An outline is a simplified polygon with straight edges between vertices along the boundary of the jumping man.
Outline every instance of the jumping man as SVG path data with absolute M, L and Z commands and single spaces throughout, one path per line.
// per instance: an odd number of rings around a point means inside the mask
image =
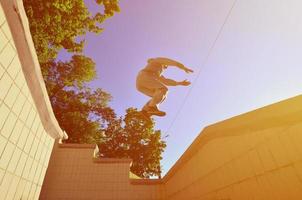
M 168 90 L 167 86 L 177 86 L 179 85 L 186 86 L 190 85 L 190 82 L 186 80 L 180 82 L 170 79 L 168 79 L 161 75 L 164 69 L 167 69 L 168 66 L 174 66 L 185 71 L 187 73 L 192 73 L 193 71 L 182 64 L 178 62 L 167 58 L 160 57 L 156 58 L 152 58 L 148 60 L 148 63 L 145 68 L 140 71 L 137 77 L 136 86 L 137 90 L 146 95 L 152 98 L 146 103 L 142 109 L 142 112 L 150 115 L 165 116 L 166 113 L 158 109 L 158 105 L 163 102 L 166 98 Z

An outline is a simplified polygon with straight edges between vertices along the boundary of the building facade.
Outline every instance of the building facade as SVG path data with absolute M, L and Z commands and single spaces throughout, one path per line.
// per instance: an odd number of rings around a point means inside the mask
M 153 180 L 132 178 L 130 170 L 131 161 L 120 159 L 103 159 L 95 158 L 95 145 L 56 144 L 50 161 L 42 191 L 41 199 L 116 199 L 131 200 L 135 199 L 158 200 L 257 200 L 302 200 L 302 96 L 298 96 L 206 127 L 194 141 L 181 157 L 162 179 Z
M 0 1 L 0 102 L 0 200 L 11 199 L 38 199 L 55 139 L 67 137 L 59 127 L 52 111 L 35 52 L 29 31 L 27 19 L 24 12 L 22 1 Z
M 138 178 L 129 171 L 131 163 L 130 159 L 100 159 L 95 156 L 98 150 L 95 145 L 61 144 L 57 141 L 68 137 L 59 127 L 52 111 L 31 37 L 27 20 L 21 0 L 0 0 L 0 199 L 6 200 L 15 199 L 109 199 L 114 200 L 118 199 L 187 200 L 191 199 L 214 200 L 302 200 L 302 96 L 298 96 L 206 127 L 166 175 L 162 179 L 150 180 Z

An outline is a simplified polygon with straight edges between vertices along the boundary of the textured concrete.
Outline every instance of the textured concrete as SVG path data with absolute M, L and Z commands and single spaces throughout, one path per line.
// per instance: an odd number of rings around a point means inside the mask
M 302 144 L 302 95 L 294 98 L 259 109 L 210 126 L 204 129 L 200 135 L 193 143 L 163 179 L 165 187 L 165 199 L 190 199 L 213 200 L 224 200 L 228 199 L 232 200 L 253 199 L 274 200 L 278 199 L 283 200 L 289 199 L 294 200 L 302 199 Z
M 162 184 L 161 186 L 158 181 L 153 183 L 149 181 L 146 183 L 135 180 L 130 181 L 129 176 L 129 172 L 131 161 L 130 159 L 111 159 L 107 158 L 103 159 L 98 159 L 93 156 L 95 153 L 95 145 L 59 144 L 57 142 L 53 151 L 41 193 L 40 199 L 113 199 L 147 199 L 154 200 L 163 198 Z
M 10 57 L 12 57 L 18 53 L 19 63 L 21 63 L 22 70 L 23 74 L 23 79 L 25 79 L 32 97 L 33 102 L 37 108 L 37 113 L 38 113 L 44 128 L 53 138 L 67 138 L 67 135 L 61 130 L 55 117 L 51 106 L 44 82 L 32 39 L 30 32 L 27 18 L 24 9 L 23 5 L 22 0 L 14 0 L 8 1 L 4 0 L 0 0 L 3 9 L 2 12 L 6 19 L 5 27 L 7 27 L 7 35 L 9 35 L 10 43 L 14 43 L 14 49 L 10 48 L 10 45 L 6 46 L 6 49 L 3 49 L 2 57 L 0 57 L 3 66 L 10 64 Z M 6 83 L 5 85 L 7 86 L 10 84 Z
M 38 199 L 40 194 L 41 199 L 168 199 L 235 200 L 249 199 L 278 200 L 298 200 L 302 199 L 302 101 L 302 96 L 297 97 L 232 118 L 205 128 L 188 149 L 162 180 L 149 180 L 139 179 L 129 172 L 131 161 L 127 159 L 95 159 L 94 154 L 94 145 L 57 145 L 52 154 L 50 164 L 49 159 L 55 138 L 63 138 L 64 134 L 58 126 L 51 109 L 34 50 L 21 1 L 12 1 L 0 0 L 0 154 L 0 199 Z M 40 191 L 47 168 L 47 174 L 41 195 Z
M 15 10 L 13 1 L 6 1 L 0 0 L 0 11 L 0 200 L 21 199 L 38 199 L 46 171 L 53 146 L 54 138 L 63 138 L 63 131 L 57 127 L 57 122 L 53 117 L 52 111 L 45 101 L 48 97 L 45 88 L 39 66 L 34 63 L 34 58 L 31 51 L 29 50 L 29 46 L 33 46 L 32 41 L 28 39 L 29 32 L 28 27 L 22 25 L 19 16 Z
M 259 109 L 206 127 L 163 179 L 159 180 L 134 179 L 129 177 L 129 168 L 131 161 L 126 159 L 94 159 L 94 145 L 78 145 L 70 144 L 58 145 L 53 152 L 41 194 L 41 199 L 156 199 L 187 200 L 191 199 L 210 200 L 246 200 L 251 199 L 276 200 L 302 200 L 302 194 L 302 110 L 302 95 L 294 98 Z

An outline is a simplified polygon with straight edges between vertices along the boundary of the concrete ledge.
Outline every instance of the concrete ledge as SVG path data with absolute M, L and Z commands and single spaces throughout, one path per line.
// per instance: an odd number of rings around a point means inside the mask
M 45 130 L 51 137 L 55 138 L 62 138 L 66 139 L 68 138 L 67 134 L 62 131 L 54 115 L 42 75 L 40 67 L 32 39 L 27 18 L 26 14 L 24 9 L 22 0 L 0 0 L 2 6 L 17 50 L 19 59 L 21 64 L 23 73 L 32 96 L 34 102 L 40 117 L 42 123 Z
M 129 163 L 130 166 L 132 163 L 132 159 L 124 158 L 93 158 L 93 161 L 96 163 Z
M 161 180 L 163 179 L 130 179 L 130 183 L 134 185 L 159 185 L 165 183 Z
M 82 144 L 66 143 L 59 143 L 59 148 L 71 148 L 86 149 L 95 149 L 96 147 L 96 145 L 94 144 Z
M 95 144 L 85 144 L 67 143 L 61 143 L 61 141 L 57 141 L 58 147 L 61 148 L 65 148 L 82 149 L 94 149 L 94 155 L 92 155 L 93 161 L 93 162 L 98 163 L 129 163 L 131 166 L 132 162 L 132 159 L 124 158 L 101 158 L 96 156 L 96 155 L 99 151 L 98 146 Z

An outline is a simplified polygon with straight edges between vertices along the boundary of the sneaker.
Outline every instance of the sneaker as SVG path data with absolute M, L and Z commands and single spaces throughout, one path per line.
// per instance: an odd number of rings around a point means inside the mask
M 156 107 L 152 107 L 148 106 L 150 107 L 143 108 L 143 112 L 144 111 L 151 115 L 164 116 L 166 115 L 166 113 L 162 111 L 158 110 L 158 108 Z
M 144 106 L 142 110 L 146 112 L 154 112 L 159 110 L 155 107 L 149 106 Z
M 155 107 L 151 107 L 156 111 L 160 111 L 161 112 L 158 108 L 157 106 L 153 106 Z

